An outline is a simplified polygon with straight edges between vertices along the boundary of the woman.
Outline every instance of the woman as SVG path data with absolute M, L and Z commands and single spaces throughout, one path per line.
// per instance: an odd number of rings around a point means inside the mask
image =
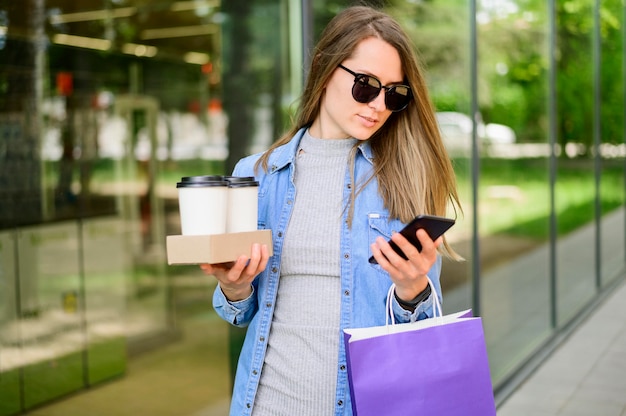
M 384 325 L 387 292 L 393 282 L 397 286 L 392 303 L 396 322 L 409 322 L 430 317 L 433 296 L 442 296 L 439 281 L 441 262 L 440 252 L 456 257 L 442 237 L 433 242 L 424 230 L 416 232 L 423 249 L 419 251 L 397 232 L 417 214 L 445 215 L 448 201 L 459 207 L 453 170 L 440 138 L 421 70 L 408 38 L 395 21 L 380 11 L 363 6 L 347 8 L 330 22 L 317 45 L 295 125 L 266 152 L 240 160 L 233 173 L 238 176 L 255 176 L 259 182 L 259 229 L 272 229 L 274 254 L 270 259 L 267 248 L 254 244 L 250 258 L 243 256 L 230 265 L 202 265 L 205 273 L 215 275 L 219 282 L 212 301 L 219 316 L 237 326 L 249 326 L 238 364 L 230 415 L 350 415 L 351 408 L 342 333 L 343 328 Z M 387 242 L 389 236 L 403 250 L 408 260 L 396 254 Z M 430 278 L 437 293 L 432 293 L 426 276 Z M 372 254 L 379 264 L 367 262 Z

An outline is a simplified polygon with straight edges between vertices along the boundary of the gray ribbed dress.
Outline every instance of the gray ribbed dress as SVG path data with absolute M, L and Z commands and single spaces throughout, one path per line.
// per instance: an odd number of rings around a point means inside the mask
M 295 166 L 296 197 L 292 215 L 285 235 L 279 288 L 267 352 L 253 411 L 253 416 L 326 416 L 334 413 L 338 355 L 340 306 L 340 240 L 341 216 L 344 206 L 342 189 L 350 150 L 356 139 L 329 140 L 312 138 L 307 132 L 302 138 Z

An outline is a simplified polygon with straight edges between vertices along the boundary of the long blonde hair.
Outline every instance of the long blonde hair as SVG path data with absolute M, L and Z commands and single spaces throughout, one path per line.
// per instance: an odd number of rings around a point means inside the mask
M 406 223 L 421 213 L 444 216 L 450 201 L 455 212 L 461 208 L 457 192 L 454 170 L 440 136 L 433 108 L 417 56 L 409 38 L 394 19 L 381 11 L 365 6 L 354 6 L 346 9 L 333 18 L 324 30 L 314 51 L 310 70 L 293 126 L 262 156 L 257 165 L 263 167 L 267 172 L 269 155 L 276 148 L 290 141 L 294 134 L 303 127 L 311 125 L 318 116 L 325 87 L 337 66 L 351 56 L 359 42 L 370 37 L 380 38 L 395 48 L 399 53 L 406 82 L 412 87 L 413 99 L 404 111 L 392 113 L 386 123 L 369 139 L 374 157 L 374 176 L 378 180 L 379 192 L 390 215 Z M 442 252 L 453 258 L 459 258 L 444 239 Z M 350 204 L 352 213 L 355 198 L 367 182 L 354 187 Z

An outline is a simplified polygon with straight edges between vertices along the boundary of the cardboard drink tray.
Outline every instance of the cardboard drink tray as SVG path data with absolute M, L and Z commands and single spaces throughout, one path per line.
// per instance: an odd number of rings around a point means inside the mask
M 168 265 L 175 265 L 211 263 L 220 263 L 234 261 L 241 255 L 245 255 L 250 256 L 252 244 L 256 243 L 268 245 L 270 257 L 273 254 L 271 230 L 258 230 L 256 231 L 210 235 L 171 235 L 166 237 L 167 257 Z

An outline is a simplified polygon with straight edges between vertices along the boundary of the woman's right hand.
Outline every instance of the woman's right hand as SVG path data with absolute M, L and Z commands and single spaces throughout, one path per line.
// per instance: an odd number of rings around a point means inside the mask
M 221 290 L 229 301 L 233 302 L 245 299 L 252 293 L 252 289 L 251 285 L 255 277 L 266 268 L 269 258 L 269 251 L 267 245 L 256 243 L 252 245 L 250 258 L 244 255 L 240 256 L 235 262 L 211 264 L 201 264 L 200 267 L 205 274 L 215 276 L 219 282 Z

